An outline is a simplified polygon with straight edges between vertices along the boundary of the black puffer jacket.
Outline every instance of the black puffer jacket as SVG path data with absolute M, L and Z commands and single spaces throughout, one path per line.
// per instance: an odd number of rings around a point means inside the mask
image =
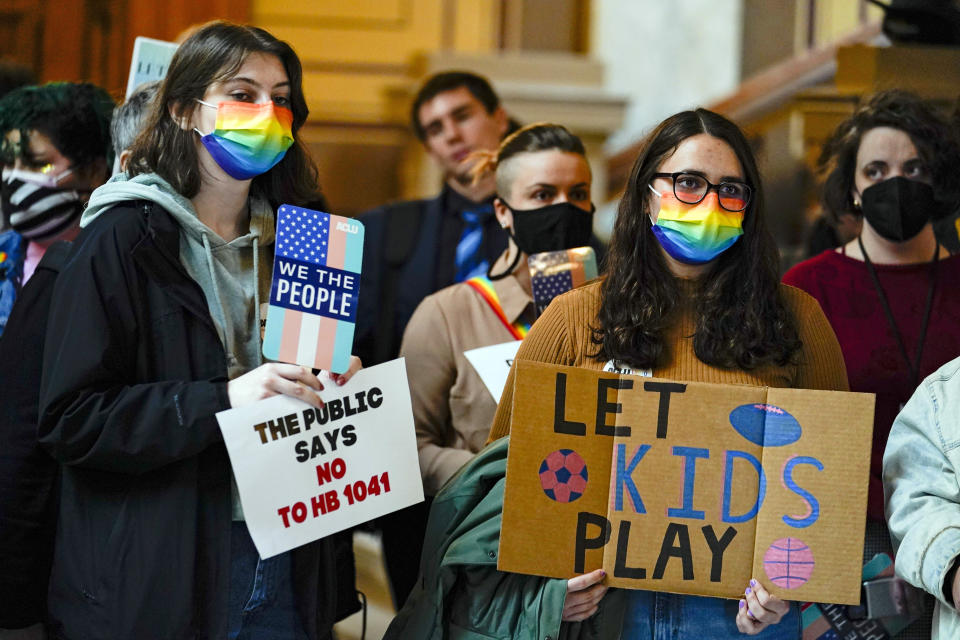
M 44 352 L 44 372 L 40 398 L 40 441 L 63 466 L 62 494 L 48 604 L 55 634 L 74 639 L 201 639 L 226 637 L 230 558 L 230 465 L 214 414 L 229 407 L 225 356 L 201 289 L 186 273 L 179 260 L 179 226 L 162 207 L 140 200 L 105 211 L 80 237 L 55 286 Z M 329 538 L 294 550 L 294 590 L 302 620 L 311 639 L 328 638 L 337 615 L 355 607 L 357 597 L 337 599 L 337 583 L 353 586 L 352 563 L 346 563 L 347 575 L 339 582 L 333 540 Z

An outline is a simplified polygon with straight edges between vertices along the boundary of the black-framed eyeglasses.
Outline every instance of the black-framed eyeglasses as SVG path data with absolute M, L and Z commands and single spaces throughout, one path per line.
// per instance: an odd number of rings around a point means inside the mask
M 748 205 L 752 196 L 752 190 L 750 186 L 742 182 L 725 181 L 715 185 L 701 175 L 687 172 L 676 172 L 672 173 L 654 173 L 652 178 L 666 178 L 672 180 L 674 194 L 679 201 L 688 204 L 699 204 L 711 190 L 715 190 L 718 196 L 719 205 L 724 209 L 733 212 L 743 211 Z

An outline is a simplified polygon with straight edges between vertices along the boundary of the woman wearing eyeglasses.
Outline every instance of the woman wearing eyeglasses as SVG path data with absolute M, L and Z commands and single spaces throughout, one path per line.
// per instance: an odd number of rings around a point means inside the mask
M 823 197 L 826 213 L 835 220 L 847 213 L 862 219 L 859 236 L 840 247 L 800 263 L 785 274 L 784 282 L 805 290 L 817 299 L 839 338 L 853 390 L 876 394 L 864 562 L 881 552 L 893 553 L 884 517 L 882 460 L 893 421 L 921 381 L 960 352 L 960 256 L 951 257 L 936 239 L 932 222 L 956 206 L 960 152 L 945 120 L 916 96 L 900 91 L 886 91 L 869 98 L 837 128 L 823 149 L 819 162 L 827 174 Z M 930 638 L 930 614 L 896 637 L 900 638 Z M 893 534 L 901 539 L 917 519 L 910 517 L 897 523 L 891 520 Z M 927 552 L 925 546 L 916 549 L 916 555 Z
M 848 389 L 839 344 L 815 300 L 801 291 L 779 284 L 777 249 L 764 221 L 762 191 L 755 160 L 742 133 L 730 120 L 702 109 L 676 114 L 659 125 L 636 162 L 620 206 L 608 256 L 607 278 L 556 297 L 525 338 L 514 361 L 523 360 L 604 370 L 614 369 L 673 380 L 838 390 Z M 422 624 L 444 610 L 446 629 L 471 629 L 495 637 L 523 638 L 534 620 L 539 637 L 708 640 L 747 634 L 763 638 L 800 639 L 801 629 L 798 607 L 771 596 L 764 586 L 765 576 L 753 576 L 739 601 L 644 591 L 613 591 L 608 597 L 602 570 L 564 581 L 511 574 L 472 565 L 453 577 L 450 557 L 433 568 L 430 558 L 441 556 L 443 531 L 456 525 L 434 519 L 428 527 L 421 593 L 416 592 L 391 627 L 392 637 L 439 637 L 445 630 Z M 514 374 L 511 370 L 491 429 L 492 442 L 510 434 Z M 435 498 L 432 515 L 464 494 L 458 482 L 502 443 L 491 444 Z M 429 599 L 445 585 L 453 585 L 440 607 Z M 480 532 L 477 520 L 471 512 L 469 524 Z M 467 549 L 465 539 L 448 548 Z M 418 624 L 426 634 L 409 633 Z
M 608 276 L 600 283 L 585 286 L 555 299 L 527 336 L 516 358 L 597 369 L 629 370 L 640 375 L 684 381 L 838 390 L 847 390 L 846 372 L 837 340 L 813 297 L 778 283 L 778 254 L 763 214 L 763 194 L 755 160 L 741 131 L 732 122 L 710 111 L 699 109 L 676 114 L 659 125 L 635 164 L 618 213 L 608 257 Z M 740 601 L 640 591 L 628 592 L 622 635 L 623 639 L 659 637 L 667 629 L 676 629 L 676 640 L 726 638 L 739 632 L 766 638 L 800 638 L 799 608 L 769 595 L 762 584 L 766 576 L 754 576 Z M 579 621 L 596 613 L 605 588 L 596 576 L 591 586 L 572 579 L 564 606 L 564 620 Z M 507 435 L 511 421 L 513 378 L 511 370 L 491 433 L 491 440 Z

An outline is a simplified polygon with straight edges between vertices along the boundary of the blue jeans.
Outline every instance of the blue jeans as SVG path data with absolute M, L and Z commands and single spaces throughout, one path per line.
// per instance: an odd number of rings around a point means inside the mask
M 628 594 L 627 607 L 623 625 L 622 640 L 714 640 L 743 637 L 736 625 L 735 619 L 738 611 L 738 601 L 718 598 L 635 590 Z M 801 622 L 798 605 L 792 602 L 790 610 L 778 624 L 767 627 L 762 633 L 749 637 L 763 640 L 801 640 Z
M 233 640 L 304 640 L 308 638 L 296 608 L 293 592 L 291 564 L 291 553 L 287 552 L 265 560 L 260 558 L 254 546 L 244 522 L 233 522 L 231 534 L 231 569 L 229 607 L 229 626 L 228 639 Z

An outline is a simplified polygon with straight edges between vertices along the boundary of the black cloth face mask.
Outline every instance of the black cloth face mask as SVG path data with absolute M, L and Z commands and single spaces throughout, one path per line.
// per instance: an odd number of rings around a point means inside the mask
M 885 239 L 896 242 L 904 242 L 916 236 L 932 218 L 938 217 L 943 206 L 935 200 L 933 188 L 928 184 L 898 176 L 876 184 L 864 190 L 862 194 L 862 213 L 872 228 Z
M 531 255 L 551 251 L 559 251 L 588 245 L 592 234 L 592 224 L 595 208 L 591 203 L 591 209 L 587 211 L 569 202 L 563 202 L 534 209 L 518 210 L 513 208 L 501 198 L 501 202 L 511 211 L 513 218 L 512 230 L 508 232 L 520 250 L 509 268 L 503 274 L 493 275 L 488 271 L 488 278 L 492 280 L 502 279 L 514 271 L 522 254 Z

